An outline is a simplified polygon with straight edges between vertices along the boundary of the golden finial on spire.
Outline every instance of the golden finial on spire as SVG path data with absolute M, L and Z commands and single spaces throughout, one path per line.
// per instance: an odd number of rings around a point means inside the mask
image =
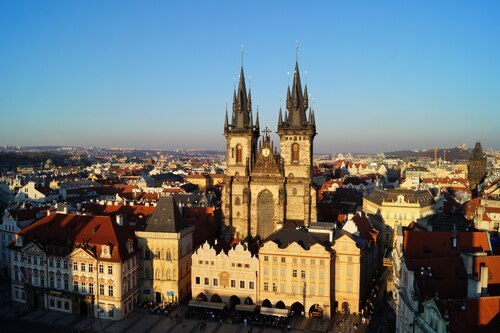
M 241 51 L 240 49 L 241 55 L 241 65 L 243 68 L 243 60 L 244 50 L 244 46 L 242 43 L 241 47 Z
M 298 53 L 299 45 L 298 40 L 296 40 L 296 62 L 298 62 Z

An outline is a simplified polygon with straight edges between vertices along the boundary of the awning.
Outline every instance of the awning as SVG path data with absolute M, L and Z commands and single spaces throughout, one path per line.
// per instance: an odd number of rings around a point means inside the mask
M 227 306 L 223 303 L 207 302 L 203 301 L 191 300 L 189 302 L 189 306 L 205 308 L 221 310 L 222 310 Z
M 283 317 L 287 317 L 289 315 L 290 311 L 289 309 L 271 308 L 267 307 L 261 307 L 260 310 L 260 314 L 267 315 Z
M 238 304 L 235 306 L 235 310 L 251 312 L 254 312 L 256 309 L 256 305 L 240 304 Z

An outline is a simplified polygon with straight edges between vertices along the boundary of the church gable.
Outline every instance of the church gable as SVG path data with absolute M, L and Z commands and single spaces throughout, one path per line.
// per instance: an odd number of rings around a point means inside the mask
M 266 127 L 265 134 L 261 142 L 262 146 L 257 157 L 252 171 L 252 175 L 258 174 L 273 175 L 281 176 L 282 174 L 280 157 L 277 153 L 271 140 L 268 134 L 270 132 Z

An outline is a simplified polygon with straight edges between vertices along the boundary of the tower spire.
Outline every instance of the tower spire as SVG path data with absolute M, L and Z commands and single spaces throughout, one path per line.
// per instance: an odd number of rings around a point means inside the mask
M 260 127 L 259 118 L 258 106 L 257 106 L 256 121 L 255 126 L 257 131 L 258 131 Z

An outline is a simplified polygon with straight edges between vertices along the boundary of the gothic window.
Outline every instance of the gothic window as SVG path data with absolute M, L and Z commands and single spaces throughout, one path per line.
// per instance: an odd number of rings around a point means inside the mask
M 171 260 L 172 258 L 172 254 L 170 249 L 171 248 L 167 249 L 166 254 L 166 260 Z
M 273 215 L 274 217 L 274 207 L 273 196 L 271 192 L 266 189 L 259 194 L 257 202 L 258 210 L 258 235 L 263 239 L 270 235 L 274 230 Z
M 170 269 L 167 269 L 166 275 L 166 279 L 168 280 L 172 280 L 172 273 Z
M 236 147 L 236 162 L 238 163 L 242 163 L 242 148 L 241 144 L 238 144 Z
M 299 162 L 299 144 L 295 143 L 293 144 L 292 145 L 292 162 Z

